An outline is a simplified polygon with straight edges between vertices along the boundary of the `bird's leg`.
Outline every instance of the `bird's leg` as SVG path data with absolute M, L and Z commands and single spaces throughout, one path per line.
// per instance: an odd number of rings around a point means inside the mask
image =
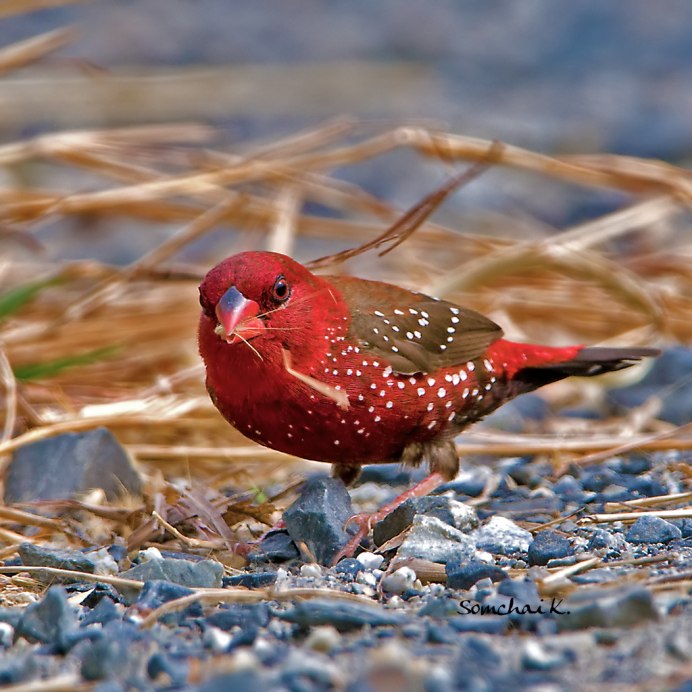
M 265 537 L 270 533 L 278 530 L 285 529 L 285 521 L 280 519 L 257 538 L 253 540 L 245 542 L 238 542 L 232 546 L 232 552 L 246 559 L 250 553 L 258 549 Z
M 353 525 L 357 526 L 357 531 L 354 535 L 334 559 L 334 565 L 343 558 L 353 556 L 361 541 L 369 532 L 372 526 L 383 519 L 407 500 L 414 497 L 421 497 L 430 493 L 448 480 L 442 473 L 436 471 L 431 473 L 419 482 L 399 495 L 390 502 L 384 505 L 374 513 L 361 513 L 348 518 L 344 528 Z

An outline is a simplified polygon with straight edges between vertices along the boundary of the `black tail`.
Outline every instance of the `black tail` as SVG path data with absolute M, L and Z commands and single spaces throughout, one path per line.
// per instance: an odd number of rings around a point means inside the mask
M 519 386 L 522 393 L 534 390 L 546 384 L 572 376 L 590 377 L 627 368 L 639 362 L 642 358 L 659 356 L 660 350 L 653 348 L 628 348 L 588 347 L 581 350 L 576 357 L 568 361 L 544 365 L 539 367 L 530 367 L 520 370 L 513 379 Z

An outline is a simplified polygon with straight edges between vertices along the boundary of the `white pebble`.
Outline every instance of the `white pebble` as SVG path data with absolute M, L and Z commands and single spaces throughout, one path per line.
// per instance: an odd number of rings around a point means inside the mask
M 309 635 L 305 641 L 305 647 L 310 650 L 327 653 L 336 648 L 341 643 L 341 636 L 334 626 L 328 625 L 313 627 Z
M 376 569 L 380 567 L 384 560 L 384 556 L 380 555 L 370 552 L 363 552 L 357 556 L 357 560 L 365 569 L 370 570 Z
M 415 571 L 408 567 L 402 567 L 382 578 L 381 585 L 383 591 L 388 593 L 397 594 L 402 594 L 412 587 L 417 578 Z
M 309 577 L 318 578 L 322 576 L 322 572 L 321 568 L 318 564 L 312 563 L 306 563 L 301 566 L 300 570 L 301 576 L 305 577 Z

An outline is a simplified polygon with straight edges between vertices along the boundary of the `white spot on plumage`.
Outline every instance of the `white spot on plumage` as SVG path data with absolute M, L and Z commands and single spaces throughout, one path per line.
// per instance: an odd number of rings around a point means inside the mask
M 487 370 L 491 372 L 495 371 L 494 370 L 493 364 L 487 359 L 484 359 L 484 365 L 486 369 Z
M 340 441 L 338 440 L 334 440 L 334 445 L 338 446 L 340 443 Z
M 365 428 L 361 428 L 357 430 L 357 434 L 363 434 L 365 432 Z
M 418 324 L 422 327 L 428 326 L 429 324 L 429 322 L 425 319 L 421 317 L 421 318 L 418 319 Z
M 446 392 L 445 388 L 441 387 L 440 387 L 437 393 L 437 394 L 439 398 L 443 398 L 446 394 Z
M 421 332 L 417 331 L 414 331 L 414 336 L 419 339 L 422 337 L 422 336 Z
M 399 389 L 404 389 L 405 385 L 405 383 L 401 380 L 397 382 L 397 385 Z
M 420 313 L 423 318 L 429 319 L 429 314 L 425 311 L 422 310 Z
M 384 324 L 389 325 L 391 324 L 390 320 L 386 319 L 383 320 Z
M 450 307 L 450 312 L 454 315 L 458 315 L 460 311 L 458 308 L 454 307 Z
M 455 328 L 450 326 L 450 327 L 447 328 L 447 332 L 451 334 L 455 333 Z
M 381 421 L 381 417 L 378 415 L 374 417 L 374 422 L 379 422 Z
M 374 410 L 374 406 L 370 406 L 368 409 L 368 412 L 373 413 L 375 409 Z
M 393 406 L 393 402 L 391 401 L 387 401 L 386 404 L 386 408 L 391 409 Z
M 455 418 L 456 414 L 455 412 L 451 412 L 448 417 L 448 421 L 452 421 Z
M 451 318 L 451 322 L 454 324 L 456 324 L 460 321 L 458 317 L 454 316 Z
M 362 374 L 363 373 L 359 370 L 354 371 L 356 372 L 356 376 L 360 377 Z
M 433 402 L 429 402 L 426 408 L 429 412 L 433 410 L 434 406 Z
M 448 338 L 447 336 L 447 342 L 450 343 L 454 341 L 454 337 L 453 336 L 449 336 Z
M 379 310 L 375 310 L 373 314 L 379 317 L 384 317 L 384 313 L 380 312 Z
M 394 346 L 392 346 L 391 349 L 393 352 L 398 353 L 399 350 L 398 347 Z
M 414 336 L 412 332 L 408 331 L 406 333 L 406 338 L 410 340 L 413 340 Z
M 467 370 L 471 372 L 473 372 L 475 369 L 475 365 L 472 361 L 468 361 L 466 365 Z
M 435 379 L 431 377 L 430 376 L 427 380 L 428 385 L 431 386 L 431 387 L 435 385 Z
M 459 371 L 459 376 L 462 381 L 466 381 L 468 376 L 466 371 L 462 369 L 462 370 Z
M 410 377 L 409 380 L 410 384 L 415 385 L 417 383 L 417 379 L 414 377 Z
M 397 308 L 392 312 L 397 315 L 404 315 L 404 312 Z
M 376 390 L 377 385 L 375 383 L 371 383 L 370 388 L 374 390 L 375 388 Z
M 364 398 L 363 394 L 359 394 L 358 396 L 358 400 L 363 402 Z
M 419 396 L 424 396 L 426 392 L 426 391 L 424 388 L 420 387 L 416 390 Z
M 376 327 L 374 327 L 372 331 L 376 334 L 379 334 L 379 329 Z
M 452 376 L 452 382 L 454 386 L 455 386 L 459 385 L 460 381 L 460 376 L 456 373 L 455 372 Z
M 437 424 L 437 422 L 435 419 L 428 424 L 427 428 L 430 429 L 434 428 Z
M 462 394 L 462 398 L 466 399 L 468 397 L 469 393 L 469 389 L 467 388 L 465 388 Z
M 392 330 L 395 332 L 399 332 L 400 330 L 398 326 L 394 325 L 392 325 Z
M 418 313 L 418 311 L 417 310 L 413 308 L 409 308 L 408 310 L 411 315 L 417 315 Z
M 385 390 L 381 390 L 379 393 L 380 398 L 381 397 L 384 397 L 386 394 Z
M 440 346 L 440 350 L 442 351 L 446 350 L 447 346 L 443 344 L 441 345 Z
M 454 380 L 453 379 L 452 375 L 448 374 L 446 374 L 445 377 L 445 381 L 448 381 L 446 382 L 450 383 Z
M 387 335 L 383 335 L 383 337 L 381 338 L 385 339 L 383 340 L 389 342 L 389 337 Z
M 353 375 L 353 370 L 349 368 L 346 371 L 346 375 L 350 376 Z
M 453 404 L 453 402 L 452 400 L 448 400 L 445 405 L 446 408 L 451 408 Z

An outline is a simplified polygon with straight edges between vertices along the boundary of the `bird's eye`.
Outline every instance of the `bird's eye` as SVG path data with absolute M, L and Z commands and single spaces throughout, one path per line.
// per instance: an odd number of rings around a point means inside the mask
M 199 301 L 203 311 L 208 317 L 214 318 L 214 307 L 205 293 L 200 289 L 199 296 Z
M 290 294 L 290 288 L 287 281 L 283 275 L 280 275 L 276 280 L 273 286 L 272 291 L 272 298 L 278 302 L 284 302 L 289 298 Z

